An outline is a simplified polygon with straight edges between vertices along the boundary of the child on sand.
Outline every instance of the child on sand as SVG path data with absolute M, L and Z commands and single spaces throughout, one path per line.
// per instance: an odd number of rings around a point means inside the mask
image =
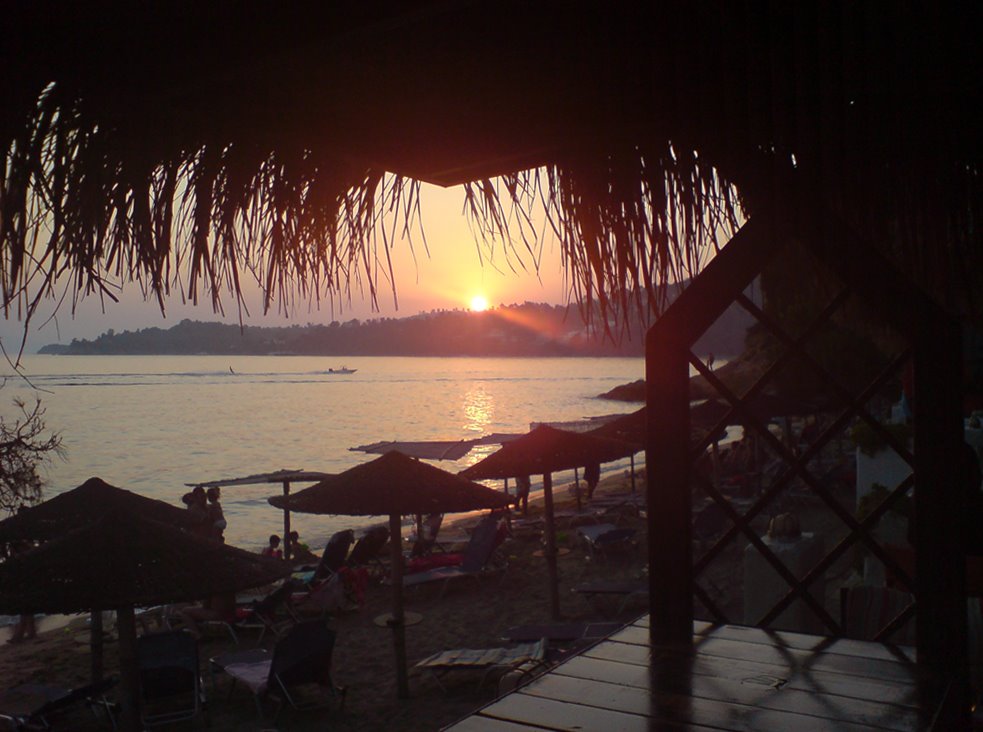
M 272 534 L 269 538 L 269 544 L 261 550 L 261 555 L 278 559 L 282 559 L 283 555 L 281 548 L 280 550 L 281 538 L 276 534 Z

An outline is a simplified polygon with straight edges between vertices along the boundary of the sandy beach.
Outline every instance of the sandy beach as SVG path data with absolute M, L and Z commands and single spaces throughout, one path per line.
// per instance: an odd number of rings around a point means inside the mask
M 406 610 L 423 616 L 421 622 L 406 629 L 407 653 L 409 661 L 411 699 L 397 700 L 391 632 L 372 621 L 391 607 L 391 588 L 375 582 L 369 586 L 363 607 L 335 617 L 330 624 L 338 633 L 333 666 L 336 683 L 348 689 L 343 711 L 284 712 L 275 725 L 271 718 L 259 719 L 251 694 L 238 687 L 230 697 L 228 679 L 209 676 L 207 658 L 235 647 L 226 634 L 203 638 L 200 649 L 211 729 L 254 731 L 274 729 L 305 730 L 436 730 L 464 716 L 499 695 L 495 680 L 479 685 L 481 676 L 462 671 L 445 678 L 446 692 L 412 665 L 436 651 L 460 648 L 487 648 L 507 645 L 501 635 L 510 626 L 550 622 L 546 562 L 536 551 L 542 548 L 537 536 L 518 532 L 497 550 L 508 559 L 508 570 L 473 581 L 469 579 L 453 583 L 442 597 L 437 583 L 406 591 Z M 645 610 L 644 600 L 632 601 L 617 615 L 619 602 L 600 600 L 593 602 L 571 591 L 576 584 L 595 578 L 643 578 L 645 549 L 643 520 L 628 512 L 603 519 L 638 529 L 638 547 L 614 559 L 589 559 L 584 545 L 577 541 L 576 527 L 563 520 L 558 525 L 560 592 L 563 620 L 630 620 Z M 7 687 L 26 682 L 45 682 L 76 686 L 88 681 L 90 657 L 84 616 L 64 627 L 40 633 L 36 640 L 0 647 L 0 676 Z M 595 496 L 628 490 L 626 477 L 619 475 L 604 478 Z M 60 729 L 97 729 L 90 714 L 69 719 Z M 558 511 L 571 508 L 574 500 L 568 486 L 555 488 Z M 105 666 L 108 674 L 118 669 L 116 643 L 107 644 Z M 205 729 L 204 719 L 176 724 L 163 729 Z M 463 527 L 446 524 L 440 537 L 463 536 Z M 255 636 L 246 635 L 239 647 L 254 647 Z M 530 516 L 541 513 L 541 503 L 530 502 Z

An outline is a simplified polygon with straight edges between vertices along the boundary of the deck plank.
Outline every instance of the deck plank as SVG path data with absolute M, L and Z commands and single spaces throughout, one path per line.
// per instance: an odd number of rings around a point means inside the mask
M 912 650 L 864 641 L 843 640 L 741 627 L 695 623 L 692 646 L 650 646 L 647 615 L 562 663 L 529 684 L 488 704 L 470 717 L 448 728 L 456 732 L 519 732 L 523 730 L 673 730 L 749 732 L 807 732 L 881 730 L 896 732 L 920 732 L 930 728 L 935 710 L 929 679 L 914 665 Z
M 567 703 L 573 707 L 611 709 L 675 723 L 754 732 L 828 732 L 832 729 L 842 732 L 857 732 L 874 729 L 914 732 L 925 727 L 903 710 L 895 709 L 893 714 L 883 714 L 885 707 L 869 703 L 854 716 L 841 707 L 812 703 L 810 712 L 804 706 L 809 701 L 803 693 L 786 700 L 787 709 L 761 703 L 767 695 L 777 699 L 787 697 L 784 690 L 760 688 L 746 695 L 744 700 L 728 699 L 723 692 L 715 699 L 683 693 L 664 693 L 661 683 L 657 690 L 573 678 L 551 674 L 523 688 L 521 693 Z M 576 716 L 581 717 L 585 712 L 579 709 Z M 804 708 L 795 708 L 801 702 Z
M 524 692 L 541 695 L 554 688 L 551 681 L 554 677 L 571 679 L 571 687 L 601 683 L 629 689 L 646 697 L 653 694 L 685 696 L 708 701 L 756 706 L 776 712 L 791 712 L 821 719 L 819 726 L 829 728 L 832 722 L 861 722 L 870 726 L 902 730 L 916 730 L 925 720 L 918 713 L 917 690 L 886 687 L 868 690 L 872 693 L 884 693 L 877 702 L 871 702 L 872 696 L 863 698 L 827 692 L 821 693 L 780 684 L 777 678 L 766 674 L 729 678 L 714 676 L 687 675 L 684 668 L 661 667 L 659 684 L 653 684 L 651 671 L 637 666 L 586 659 L 575 659 L 546 677 L 524 688 Z
M 915 666 L 876 658 L 864 658 L 778 648 L 755 644 L 711 638 L 707 638 L 699 646 L 698 653 L 702 656 L 723 658 L 738 661 L 751 661 L 790 668 L 793 674 L 809 674 L 822 671 L 863 678 L 910 683 L 916 683 L 918 679 Z M 654 656 L 675 655 L 678 650 L 659 647 L 653 648 L 639 644 L 626 644 L 611 640 L 601 643 L 587 649 L 584 653 L 593 657 L 606 658 L 647 666 Z
M 913 708 L 918 707 L 918 687 L 912 684 L 844 678 L 840 675 L 820 672 L 805 680 L 801 677 L 788 678 L 786 669 L 775 665 L 697 657 L 681 668 L 682 679 L 691 679 L 694 686 L 703 677 L 733 683 L 764 683 L 774 679 L 785 689 L 811 694 L 818 694 L 862 700 L 875 699 L 889 705 Z M 651 667 L 580 655 L 555 668 L 554 673 L 634 685 L 639 684 L 647 685 Z
M 707 626 L 694 633 L 694 642 L 698 644 L 709 638 L 746 642 L 804 651 L 857 657 L 867 659 L 871 658 L 908 664 L 914 663 L 916 659 L 914 648 L 906 646 L 896 646 L 851 639 L 838 639 L 779 631 L 767 631 L 762 629 L 739 626 Z M 639 645 L 649 645 L 649 632 L 647 626 L 631 624 L 611 635 L 612 640 Z

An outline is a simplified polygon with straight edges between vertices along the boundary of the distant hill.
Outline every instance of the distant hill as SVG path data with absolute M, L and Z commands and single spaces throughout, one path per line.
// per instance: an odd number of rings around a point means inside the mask
M 155 328 L 118 332 L 109 330 L 94 340 L 73 340 L 69 345 L 53 344 L 42 347 L 38 353 L 73 355 L 256 355 L 407 356 L 642 356 L 644 352 L 643 326 L 633 325 L 630 337 L 615 343 L 585 326 L 576 308 L 526 302 L 478 313 L 465 310 L 437 311 L 404 318 L 385 318 L 282 327 L 257 327 L 185 320 L 168 329 Z M 740 352 L 746 326 L 739 317 L 723 318 L 700 342 L 697 348 L 723 356 Z

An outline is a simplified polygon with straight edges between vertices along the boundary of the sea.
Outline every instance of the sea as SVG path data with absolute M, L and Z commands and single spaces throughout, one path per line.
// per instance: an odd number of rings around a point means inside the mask
M 31 405 L 40 398 L 47 427 L 61 436 L 64 453 L 43 467 L 45 499 L 80 485 L 90 477 L 179 506 L 190 484 L 288 469 L 336 473 L 377 457 L 350 448 L 381 441 L 467 440 L 493 433 L 524 433 L 536 422 L 567 422 L 634 411 L 642 405 L 601 399 L 597 395 L 644 377 L 644 358 L 484 358 L 240 356 L 79 356 L 25 355 L 20 376 L 8 369 L 0 394 L 0 413 L 8 422 L 17 418 L 16 399 Z M 278 483 L 223 488 L 221 501 L 227 521 L 226 542 L 250 550 L 259 550 L 271 533 L 282 533 L 282 512 L 268 504 L 267 498 L 282 491 Z M 385 518 L 291 514 L 291 523 L 304 541 L 317 551 L 336 530 L 350 528 L 360 530 Z M 456 473 L 497 450 L 498 445 L 477 446 L 461 460 L 433 462 L 439 467 Z M 605 472 L 625 470 L 627 462 L 604 465 Z M 556 482 L 573 481 L 573 472 L 554 477 Z M 350 374 L 330 373 L 345 367 L 356 370 Z M 502 481 L 488 481 L 489 486 L 502 489 Z M 293 484 L 295 491 L 310 484 Z

